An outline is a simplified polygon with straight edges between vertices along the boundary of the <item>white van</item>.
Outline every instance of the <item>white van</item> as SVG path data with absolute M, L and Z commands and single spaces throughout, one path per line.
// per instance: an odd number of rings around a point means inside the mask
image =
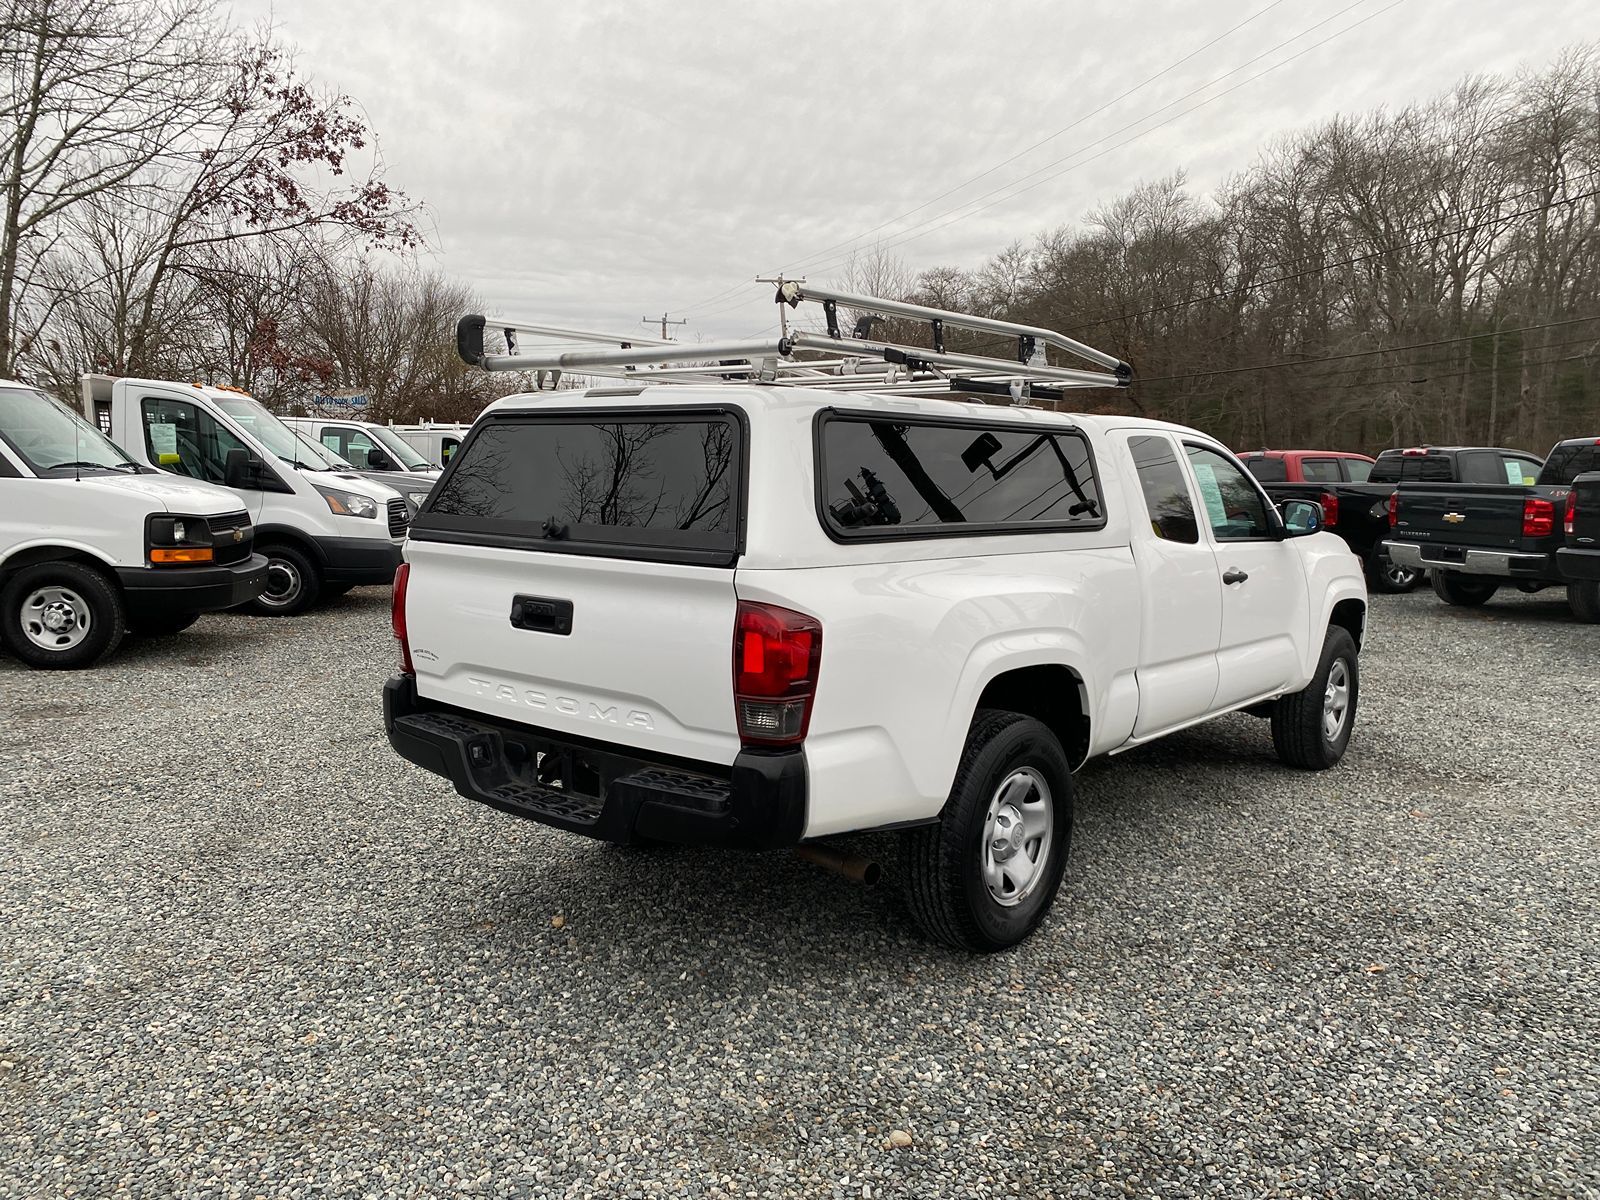
M 253 551 L 253 523 L 237 497 L 223 488 L 196 481 L 176 480 L 141 467 L 115 444 L 68 409 L 28 385 L 0 379 L 0 641 L 21 661 L 40 668 L 82 668 L 113 652 L 126 632 L 173 634 L 193 623 L 198 614 L 254 601 L 266 585 L 268 560 Z
M 441 473 L 407 445 L 390 433 L 390 438 L 402 448 L 406 456 L 396 468 L 374 465 L 393 461 L 397 456 L 377 448 L 372 437 L 357 423 L 323 422 L 317 418 L 280 418 L 300 436 L 316 458 L 332 469 L 355 473 L 397 491 L 407 503 L 409 515 L 414 516 Z M 356 459 L 340 451 L 339 445 L 349 446 Z
M 83 381 L 85 409 L 104 420 L 114 439 L 139 462 L 172 474 L 223 484 L 243 500 L 255 523 L 257 549 L 269 562 L 266 589 L 251 607 L 259 615 L 288 616 L 308 610 L 323 596 L 340 594 L 358 585 L 391 584 L 409 524 L 408 504 L 396 491 L 351 472 L 336 470 L 310 451 L 298 435 L 242 390 L 165 381 L 86 376 Z
M 372 422 L 341 418 L 300 417 L 285 419 L 285 423 L 302 431 L 362 472 L 413 472 L 437 477 L 440 469 L 399 436 L 393 428 Z
M 465 438 L 471 426 L 464 424 L 431 424 L 396 426 L 393 431 L 402 439 L 431 463 L 440 468 L 447 466 L 450 460 Z

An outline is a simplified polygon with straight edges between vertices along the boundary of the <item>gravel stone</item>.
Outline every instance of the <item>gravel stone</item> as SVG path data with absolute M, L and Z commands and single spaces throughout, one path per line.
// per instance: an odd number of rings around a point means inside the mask
M 1084 770 L 1068 880 L 1051 920 L 1017 952 L 975 959 L 930 946 L 912 933 L 891 885 L 868 891 L 787 856 L 609 848 L 493 812 L 394 756 L 382 735 L 378 687 L 394 661 L 384 590 L 363 589 L 295 621 L 212 615 L 177 637 L 134 641 L 94 672 L 42 674 L 0 658 L 0 1196 L 951 1197 L 1567 1197 L 1600 1195 L 1600 826 L 1596 813 L 1599 628 L 1576 624 L 1555 594 L 1498 598 L 1482 610 L 1449 610 L 1428 593 L 1374 599 L 1356 736 L 1342 768 L 1315 775 L 1278 766 L 1264 722 L 1232 716 Z M 892 862 L 892 840 L 863 837 L 853 845 Z

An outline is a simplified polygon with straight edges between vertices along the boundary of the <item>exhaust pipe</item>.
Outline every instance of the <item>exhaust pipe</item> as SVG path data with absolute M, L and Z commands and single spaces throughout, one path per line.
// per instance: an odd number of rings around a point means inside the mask
M 844 853 L 832 847 L 821 844 L 805 844 L 795 848 L 795 853 L 799 858 L 856 882 L 869 886 L 876 885 L 881 877 L 881 865 L 876 861 L 856 855 Z

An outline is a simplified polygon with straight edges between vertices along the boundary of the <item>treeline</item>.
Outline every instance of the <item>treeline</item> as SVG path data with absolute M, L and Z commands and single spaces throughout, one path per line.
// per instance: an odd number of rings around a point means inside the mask
M 1337 119 L 1279 141 L 1210 198 L 1195 197 L 1180 174 L 1145 184 L 1090 214 L 1086 222 L 1013 245 L 976 270 L 941 267 L 910 278 L 882 253 L 857 260 L 850 282 L 864 289 L 882 286 L 939 307 L 959 307 L 1058 329 L 1132 362 L 1138 380 L 1127 394 L 1084 393 L 1086 405 L 1161 417 L 1202 427 L 1237 447 L 1308 447 L 1367 450 L 1422 442 L 1506 444 L 1544 452 L 1558 437 L 1600 433 L 1600 48 L 1571 49 L 1550 67 L 1511 78 L 1473 78 L 1428 104 Z
M 488 397 L 484 376 L 468 375 L 451 351 L 454 319 L 475 303 L 467 287 L 412 266 L 409 253 L 425 245 L 419 205 L 386 183 L 371 131 L 351 97 L 319 90 L 298 75 L 289 52 L 267 31 L 231 27 L 212 0 L 0 0 L 0 377 L 23 377 L 68 398 L 84 371 L 235 383 L 281 409 L 331 391 L 364 390 L 380 418 L 470 417 Z

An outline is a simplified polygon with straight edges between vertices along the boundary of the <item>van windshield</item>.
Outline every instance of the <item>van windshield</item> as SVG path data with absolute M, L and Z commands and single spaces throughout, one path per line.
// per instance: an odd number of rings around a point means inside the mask
M 379 442 L 408 470 L 433 470 L 432 465 L 410 445 L 387 427 L 373 424 L 369 424 L 363 427 Z
M 251 397 L 243 395 L 229 395 L 224 397 L 212 397 L 213 403 L 274 455 L 289 464 L 315 470 L 329 469 L 320 458 L 307 452 L 303 442 L 290 428 Z
M 59 472 L 91 470 L 137 472 L 138 466 L 99 430 L 66 407 L 31 388 L 0 387 L 0 436 L 36 475 Z

